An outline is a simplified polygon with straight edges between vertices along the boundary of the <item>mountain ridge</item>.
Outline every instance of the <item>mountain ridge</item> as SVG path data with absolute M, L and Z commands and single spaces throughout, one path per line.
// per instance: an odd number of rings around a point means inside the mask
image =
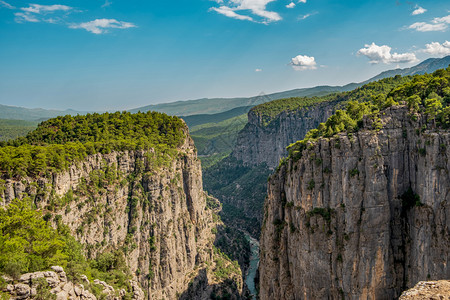
M 446 68 L 450 63 L 450 55 L 442 58 L 431 58 L 427 59 L 415 66 L 409 68 L 388 70 L 381 73 L 365 81 L 358 83 L 351 83 L 341 86 L 324 85 L 306 88 L 301 88 L 278 92 L 267 94 L 263 93 L 259 95 L 251 97 L 217 98 L 204 98 L 189 100 L 181 100 L 173 102 L 148 105 L 127 110 L 133 112 L 152 110 L 178 116 L 188 116 L 202 114 L 211 114 L 222 113 L 238 107 L 252 106 L 274 100 L 293 97 L 302 97 L 321 96 L 335 92 L 340 92 L 349 91 L 365 84 L 369 82 L 397 75 L 411 75 L 429 73 L 441 68 Z M 0 104 L 0 118 L 5 119 L 17 119 L 31 121 L 42 121 L 56 116 L 67 115 L 86 114 L 87 112 L 70 109 L 64 110 L 48 110 L 40 108 L 29 108 L 4 105 Z

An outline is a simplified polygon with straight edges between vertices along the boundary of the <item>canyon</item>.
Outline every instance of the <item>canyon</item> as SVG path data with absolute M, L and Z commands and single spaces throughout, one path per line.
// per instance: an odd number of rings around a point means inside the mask
M 321 299 L 325 298 L 372 299 L 392 299 L 399 296 L 404 289 L 411 287 L 421 280 L 449 278 L 449 212 L 449 153 L 450 136 L 448 131 L 431 128 L 430 122 L 421 114 L 411 116 L 406 106 L 393 106 L 380 113 L 382 128 L 378 131 L 373 129 L 373 120 L 365 117 L 363 127 L 357 133 L 343 133 L 331 138 L 320 138 L 315 142 L 309 143 L 299 159 L 290 158 L 270 177 L 261 237 L 260 290 L 260 299 Z

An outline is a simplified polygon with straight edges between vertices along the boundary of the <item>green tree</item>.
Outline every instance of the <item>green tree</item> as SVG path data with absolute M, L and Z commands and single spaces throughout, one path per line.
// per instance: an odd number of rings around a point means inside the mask
M 442 107 L 442 103 L 436 98 L 432 98 L 430 99 L 426 99 L 425 102 L 425 113 L 426 113 L 431 117 L 433 121 L 433 125 L 436 126 L 436 117 L 439 113 Z

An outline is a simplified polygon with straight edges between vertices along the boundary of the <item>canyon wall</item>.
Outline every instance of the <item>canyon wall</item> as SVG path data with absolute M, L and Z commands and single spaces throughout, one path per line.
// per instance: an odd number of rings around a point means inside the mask
M 279 160 L 287 155 L 286 148 L 292 143 L 302 139 L 309 130 L 316 128 L 321 122 L 325 122 L 335 111 L 337 106 L 341 101 L 337 100 L 315 104 L 295 110 L 285 110 L 276 116 L 267 125 L 263 120 L 263 116 L 251 110 L 248 114 L 248 122 L 244 129 L 238 135 L 236 145 L 232 152 L 232 156 L 247 165 L 255 166 L 265 163 L 270 168 L 274 168 L 278 166 Z
M 189 298 L 189 293 L 195 293 L 203 297 L 208 297 L 213 293 L 219 295 L 225 292 L 237 299 L 242 288 L 241 273 L 231 273 L 228 281 L 216 275 L 219 268 L 226 268 L 230 261 L 222 258 L 213 248 L 217 221 L 213 216 L 214 211 L 207 207 L 207 201 L 216 201 L 203 193 L 201 167 L 191 138 L 188 136 L 179 148 L 174 158 L 160 153 L 155 154 L 153 150 L 114 152 L 107 154 L 96 154 L 62 172 L 45 174 L 37 178 L 8 179 L 3 181 L 0 193 L 2 205 L 6 205 L 14 199 L 28 197 L 32 198 L 37 208 L 51 215 L 50 219 L 55 226 L 59 221 L 69 226 L 72 233 L 84 246 L 88 257 L 93 257 L 103 252 L 121 250 L 125 255 L 128 267 L 150 299 L 162 299 Z M 220 259 L 221 265 L 216 264 Z
M 450 278 L 450 176 L 450 134 L 448 130 L 435 129 L 431 121 L 419 114 L 411 116 L 405 106 L 394 106 L 380 113 L 381 131 L 372 130 L 372 120 L 364 119 L 363 128 L 352 134 L 341 133 L 331 138 L 322 138 L 310 144 L 298 160 L 290 159 L 271 176 L 268 185 L 268 197 L 265 203 L 263 226 L 261 235 L 260 288 L 260 299 L 393 299 L 400 296 L 402 291 L 415 285 L 418 281 L 446 279 Z

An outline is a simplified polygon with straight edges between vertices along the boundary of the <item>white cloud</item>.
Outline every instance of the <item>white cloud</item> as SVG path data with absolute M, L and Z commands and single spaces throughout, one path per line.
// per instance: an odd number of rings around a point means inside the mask
M 109 28 L 124 29 L 132 28 L 137 27 L 137 26 L 132 23 L 120 21 L 118 21 L 114 19 L 97 19 L 92 21 L 83 23 L 70 25 L 69 27 L 75 29 L 84 29 L 95 34 L 98 34 L 107 33 Z
M 304 0 L 299 0 L 298 3 L 306 3 L 308 1 Z
M 0 0 L 0 5 L 9 9 L 15 9 L 15 7 L 4 1 Z
M 44 5 L 34 4 L 30 4 L 30 6 L 29 7 L 21 8 L 21 10 L 22 10 L 29 13 L 34 13 L 39 14 L 48 12 L 63 11 L 68 11 L 72 9 L 73 8 L 65 5 Z
M 289 3 L 287 6 L 286 4 L 286 8 L 293 8 L 297 5 L 293 2 Z
M 414 29 L 421 32 L 438 31 L 444 31 L 448 28 L 448 24 L 450 24 L 450 15 L 447 15 L 447 16 L 439 18 L 435 18 L 430 22 L 429 23 L 425 22 L 418 22 L 414 23 L 407 28 L 411 29 Z
M 441 56 L 450 55 L 450 43 L 449 41 L 445 41 L 445 42 L 441 44 L 438 42 L 433 42 L 429 44 L 426 44 L 426 49 L 420 51 L 436 56 Z
M 298 17 L 298 20 L 303 20 L 311 16 L 311 14 L 307 13 L 309 14 L 302 15 Z
M 315 60 L 315 58 L 313 57 L 308 56 L 304 55 L 299 55 L 291 59 L 291 63 L 290 64 L 294 69 L 295 70 L 299 71 L 308 70 L 312 70 L 317 68 Z
M 387 64 L 392 63 L 408 63 L 418 61 L 414 53 L 404 53 L 400 54 L 396 53 L 391 53 L 392 48 L 386 45 L 379 46 L 374 43 L 370 45 L 366 44 L 364 48 L 360 49 L 357 53 L 359 55 L 363 55 L 369 58 L 371 63 L 375 64 L 379 63 L 383 63 Z
M 210 10 L 216 11 L 218 13 L 226 16 L 232 18 L 240 20 L 246 20 L 253 21 L 253 19 L 251 17 L 238 14 L 231 9 L 230 7 L 224 6 L 220 6 L 219 8 L 213 7 Z
M 100 7 L 105 8 L 111 6 L 112 2 L 111 2 L 108 0 L 104 1 L 106 2 Z
M 414 11 L 413 10 L 412 15 L 419 15 L 424 13 L 428 10 L 426 9 L 425 9 L 417 5 L 416 4 Z
M 245 20 L 254 21 L 254 17 L 236 13 L 242 11 L 249 12 L 253 15 L 261 18 L 258 22 L 267 24 L 267 23 L 279 21 L 283 18 L 276 12 L 266 10 L 266 6 L 270 3 L 277 0 L 225 0 L 227 1 L 219 0 L 213 0 L 216 2 L 221 4 L 220 8 L 214 7 L 210 9 L 226 16 L 229 17 L 241 20 Z
M 14 13 L 15 17 L 16 15 L 15 21 L 19 23 L 28 22 L 38 22 L 57 23 L 61 18 L 45 18 L 46 15 L 53 14 L 60 12 L 68 12 L 74 9 L 73 8 L 65 5 L 47 5 L 31 4 L 27 7 L 20 8 L 21 12 Z
M 40 22 L 39 18 L 38 20 L 34 15 L 28 13 L 24 13 L 18 12 L 19 13 L 14 13 L 15 17 L 16 17 L 15 20 L 17 23 L 30 22 L 35 22 L 33 23 Z
M 255 69 L 255 72 L 262 72 L 263 70 L 259 68 Z

